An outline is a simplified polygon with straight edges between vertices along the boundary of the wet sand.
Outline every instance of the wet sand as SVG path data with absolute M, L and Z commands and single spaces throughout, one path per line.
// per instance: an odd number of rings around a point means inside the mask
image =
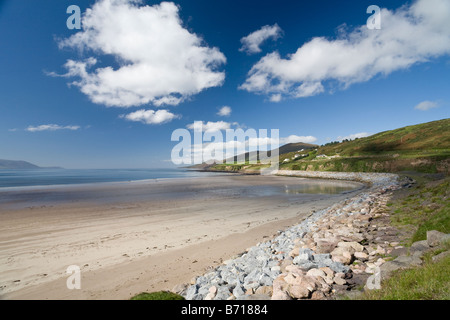
M 323 209 L 362 190 L 363 184 L 352 182 L 318 180 L 289 177 L 224 175 L 191 179 L 171 179 L 134 182 L 9 190 L 0 192 L 0 299 L 126 299 L 143 291 L 171 290 L 174 285 L 187 282 L 193 277 L 272 236 L 278 231 L 298 223 L 309 215 L 311 211 Z M 66 284 L 66 267 L 77 264 L 81 270 L 81 290 L 68 290 Z M 332 193 L 353 189 L 345 193 Z

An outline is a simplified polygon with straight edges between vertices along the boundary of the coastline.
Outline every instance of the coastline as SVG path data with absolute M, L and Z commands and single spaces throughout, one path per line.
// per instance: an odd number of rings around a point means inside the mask
M 258 243 L 236 258 L 228 260 L 222 265 L 196 278 L 189 284 L 181 284 L 173 290 L 182 295 L 188 300 L 251 300 L 333 299 L 337 294 L 343 294 L 356 287 L 369 286 L 387 274 L 386 268 L 381 275 L 380 267 L 385 263 L 384 255 L 401 248 L 398 244 L 397 230 L 390 227 L 388 215 L 385 214 L 386 204 L 391 196 L 391 192 L 407 185 L 411 181 L 401 181 L 396 174 L 358 173 L 309 172 L 305 175 L 296 172 L 286 171 L 277 174 L 291 176 L 300 176 L 342 179 L 352 179 L 371 184 L 369 189 L 350 198 L 340 201 L 325 209 L 313 213 L 298 224 L 282 231 L 273 239 Z
M 300 178 L 229 175 L 197 179 L 197 185 L 190 180 L 155 183 L 126 184 L 104 188 L 96 185 L 97 194 L 85 189 L 81 194 L 72 194 L 74 201 L 70 203 L 36 206 L 11 210 L 2 209 L 2 232 L 0 238 L 0 259 L 2 263 L 0 293 L 2 299 L 126 299 L 143 291 L 170 290 L 175 284 L 188 281 L 194 276 L 253 245 L 302 220 L 313 211 L 323 209 L 351 195 L 347 194 L 326 195 L 322 194 L 273 194 L 273 187 L 282 188 L 286 186 L 303 184 L 332 185 L 337 183 Z M 74 264 L 81 266 L 82 290 L 67 290 L 65 268 Z M 93 198 L 88 201 L 79 201 L 78 196 L 84 196 L 87 192 Z M 357 194 L 362 191 L 363 185 L 351 183 Z M 119 196 L 129 194 L 128 203 Z M 166 199 L 163 195 L 168 193 L 172 195 Z
M 61 183 L 54 182 L 49 184 L 37 184 L 8 186 L 0 186 L 0 192 L 17 191 L 24 191 L 44 189 L 70 188 L 75 187 L 105 186 L 120 184 L 126 184 L 133 183 L 137 184 L 142 183 L 147 183 L 161 181 L 182 180 L 187 178 L 190 179 L 196 179 L 213 176 L 218 176 L 226 172 L 219 172 L 199 170 L 186 170 L 182 171 L 179 171 L 177 176 L 169 177 L 135 178 L 130 177 L 126 179 L 122 178 L 118 178 L 111 180 L 104 181 L 100 179 L 88 182 L 79 182 L 83 180 L 77 182 Z M 21 172 L 41 172 L 40 169 L 29 169 L 27 170 L 18 170 Z M 73 169 L 70 171 L 77 170 L 98 171 L 98 169 Z M 187 176 L 187 173 L 191 173 L 195 172 L 202 173 L 199 175 Z M 126 169 L 116 169 L 120 171 Z M 180 175 L 183 171 L 185 175 Z M 235 175 L 239 175 L 241 173 L 235 173 Z M 107 169 L 108 171 L 112 171 L 112 169 Z M 0 170 L 4 172 L 9 170 Z M 18 171 L 17 169 L 12 171 Z M 56 171 L 60 173 L 60 170 Z
M 305 171 L 283 170 L 278 170 L 276 173 L 277 176 L 286 176 L 308 178 L 317 179 L 336 180 L 355 181 L 368 184 L 371 186 L 379 186 L 392 184 L 392 181 L 398 179 L 398 175 L 390 173 L 383 173 L 361 172 L 343 172 L 321 171 Z

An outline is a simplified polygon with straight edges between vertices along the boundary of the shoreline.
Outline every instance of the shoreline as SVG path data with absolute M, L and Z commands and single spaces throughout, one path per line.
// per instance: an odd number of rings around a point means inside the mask
M 94 182 L 74 183 L 60 184 L 38 185 L 22 186 L 4 187 L 0 187 L 0 192 L 29 191 L 51 189 L 66 189 L 86 187 L 103 187 L 126 184 L 137 184 L 141 183 L 144 184 L 153 182 L 164 181 L 172 181 L 190 179 L 199 179 L 222 175 L 226 172 L 216 172 L 219 174 L 214 174 L 214 171 L 189 170 L 198 172 L 211 173 L 211 175 L 188 177 L 180 177 L 158 178 L 154 178 L 131 180 L 105 181 Z M 245 174 L 239 173 L 234 173 L 234 175 L 243 175 Z
M 331 299 L 338 293 L 342 293 L 355 287 L 365 285 L 372 279 L 381 276 L 379 269 L 385 262 L 382 256 L 402 247 L 398 245 L 397 239 L 394 235 L 396 231 L 388 226 L 377 226 L 386 216 L 383 212 L 391 192 L 402 187 L 405 182 L 401 182 L 397 174 L 352 173 L 308 172 L 306 176 L 328 178 L 332 176 L 336 179 L 356 179 L 372 184 L 369 189 L 350 198 L 340 201 L 325 209 L 315 212 L 298 224 L 280 232 L 276 238 L 260 243 L 248 249 L 238 257 L 227 261 L 217 268 L 199 276 L 188 284 L 180 285 L 173 290 L 188 300 L 254 300 Z M 289 176 L 305 176 L 296 172 L 277 172 Z M 369 223 L 375 218 L 380 218 L 376 226 Z
M 170 291 L 174 286 L 187 281 L 208 270 L 219 265 L 224 261 L 245 251 L 250 243 L 256 243 L 275 236 L 280 229 L 284 229 L 296 224 L 303 218 L 295 217 L 289 219 L 265 224 L 251 229 L 245 232 L 232 234 L 216 240 L 210 240 L 178 249 L 168 251 L 133 261 L 121 263 L 96 270 L 88 271 L 81 271 L 82 278 L 81 282 L 82 290 L 74 290 L 70 291 L 65 288 L 67 276 L 47 282 L 0 295 L 0 299 L 15 300 L 119 300 L 128 299 L 141 292 Z M 87 286 L 89 290 L 82 289 Z
M 331 186 L 337 183 L 307 179 L 293 179 L 289 177 L 224 175 L 201 179 L 201 184 L 166 182 L 159 184 L 128 185 L 130 189 L 119 187 L 118 194 L 131 193 L 131 200 L 127 203 L 121 203 L 110 189 L 99 197 L 92 196 L 96 206 L 91 202 L 28 208 L 2 212 L 3 223 L 0 238 L 0 260 L 2 264 L 0 294 L 1 299 L 126 299 L 145 290 L 171 290 L 174 282 L 185 281 L 190 267 L 193 276 L 208 267 L 242 251 L 249 246 L 266 238 L 304 218 L 313 210 L 323 209 L 342 199 L 348 198 L 350 194 L 328 195 L 324 194 L 282 195 L 271 194 L 273 186 L 284 187 L 288 185 L 315 184 L 319 186 Z M 82 290 L 67 290 L 65 268 L 74 264 L 81 266 Z M 362 184 L 343 183 L 353 187 L 353 193 L 360 193 L 364 188 Z M 181 260 L 180 252 L 187 253 L 198 258 L 191 260 Z M 160 197 L 170 190 L 176 193 L 165 200 Z M 253 195 L 252 192 L 270 192 L 263 196 Z M 167 275 L 167 282 L 160 282 L 160 275 Z M 147 270 L 155 259 L 160 261 Z M 102 206 L 97 203 L 106 200 Z M 102 198 L 106 193 L 109 198 Z M 115 202 L 108 202 L 112 197 Z
M 397 180 L 399 176 L 397 174 L 389 173 L 358 172 L 343 172 L 321 171 L 305 171 L 283 170 L 278 170 L 275 175 L 280 176 L 300 177 L 305 178 L 315 179 L 338 180 L 351 181 L 355 181 L 368 184 L 371 186 L 378 186 L 382 185 L 389 184 L 394 180 Z

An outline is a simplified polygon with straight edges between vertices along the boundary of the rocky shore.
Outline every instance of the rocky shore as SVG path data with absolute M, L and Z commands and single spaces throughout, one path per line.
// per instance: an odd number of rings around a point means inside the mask
M 328 299 L 337 294 L 364 287 L 371 275 L 375 286 L 382 265 L 386 262 L 384 256 L 397 252 L 401 253 L 404 248 L 398 242 L 398 231 L 389 226 L 385 207 L 393 190 L 406 186 L 408 182 L 401 182 L 396 174 L 307 172 L 308 177 L 317 177 L 359 181 L 372 184 L 370 188 L 364 192 L 336 204 L 324 210 L 314 212 L 299 224 L 279 233 L 270 240 L 250 248 L 237 257 L 226 261 L 220 266 L 205 274 L 192 279 L 191 283 L 177 286 L 172 290 L 182 295 L 188 300 L 255 300 Z M 283 175 L 298 175 L 298 172 L 278 172 Z
M 345 180 L 356 181 L 369 184 L 373 187 L 384 186 L 388 186 L 393 185 L 398 178 L 398 176 L 394 174 L 388 173 L 379 173 L 357 172 L 337 172 L 315 171 L 282 170 L 279 170 L 274 174 L 282 176 L 289 176 L 307 178 L 317 178 L 324 179 L 341 180 Z

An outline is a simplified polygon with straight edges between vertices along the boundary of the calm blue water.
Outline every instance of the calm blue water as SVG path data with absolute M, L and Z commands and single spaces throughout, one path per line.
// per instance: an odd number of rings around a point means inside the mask
M 151 179 L 174 178 L 187 178 L 200 177 L 215 174 L 213 173 L 200 172 L 184 169 L 31 169 L 27 170 L 0 170 L 0 188 L 11 187 L 41 186 L 56 185 L 84 184 L 88 183 L 113 182 L 131 181 Z

